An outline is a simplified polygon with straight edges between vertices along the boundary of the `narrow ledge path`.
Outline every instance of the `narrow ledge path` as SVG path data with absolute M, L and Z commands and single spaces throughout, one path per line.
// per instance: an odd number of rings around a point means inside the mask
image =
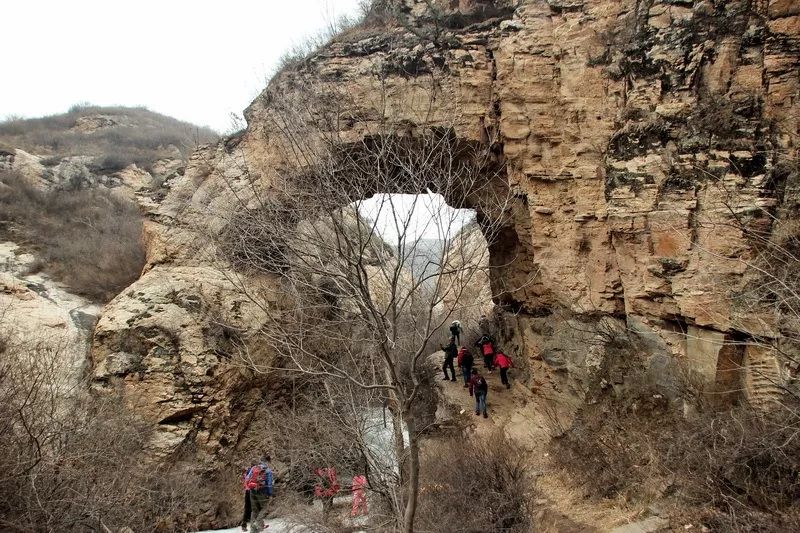
M 528 454 L 530 471 L 536 479 L 536 489 L 539 495 L 535 503 L 537 531 L 557 533 L 581 533 L 625 531 L 642 523 L 642 518 L 636 510 L 623 508 L 612 501 L 600 501 L 585 497 L 584 491 L 574 485 L 565 473 L 555 465 L 550 456 L 551 425 L 544 407 L 549 402 L 541 392 L 548 389 L 547 378 L 536 378 L 525 384 L 515 379 L 520 373 L 513 369 L 509 372 L 511 388 L 507 390 L 500 382 L 499 372 L 482 372 L 489 384 L 488 403 L 488 418 L 474 415 L 475 404 L 461 380 L 454 382 L 442 380 L 441 365 L 445 355 L 441 352 L 435 352 L 428 359 L 439 392 L 440 404 L 437 410 L 437 422 L 443 425 L 465 428 L 465 434 L 486 438 L 499 430 Z M 665 522 L 659 522 L 660 527 L 651 531 L 658 531 L 666 527 Z

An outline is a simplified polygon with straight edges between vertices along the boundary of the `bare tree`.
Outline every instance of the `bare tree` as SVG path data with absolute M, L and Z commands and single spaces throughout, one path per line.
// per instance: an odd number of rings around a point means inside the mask
M 364 440 L 365 407 L 387 406 L 391 416 L 398 469 L 384 468 L 376 480 L 392 505 L 396 527 L 410 533 L 414 528 L 420 471 L 419 440 L 424 429 L 423 400 L 429 388 L 424 363 L 439 330 L 475 302 L 464 302 L 460 297 L 485 266 L 486 247 L 460 248 L 458 262 L 445 259 L 457 239 L 463 216 L 451 209 L 429 214 L 420 208 L 426 193 L 440 194 L 453 209 L 475 209 L 477 223 L 490 246 L 508 217 L 510 192 L 489 144 L 465 140 L 456 133 L 457 116 L 424 116 L 419 122 L 391 119 L 404 103 L 381 88 L 370 102 L 358 102 L 340 90 L 308 85 L 272 101 L 266 142 L 277 143 L 288 154 L 286 166 L 272 169 L 271 186 L 264 191 L 252 179 L 250 192 L 230 184 L 239 201 L 227 216 L 226 227 L 216 242 L 225 264 L 234 266 L 227 276 L 263 310 L 266 324 L 259 334 L 280 356 L 280 368 L 321 379 L 327 401 L 355 424 L 358 437 Z M 426 92 L 429 103 L 416 91 L 412 108 L 432 110 L 434 99 L 447 102 L 449 97 L 435 81 Z M 427 230 L 437 234 L 443 245 L 437 257 L 420 249 L 419 233 Z M 378 193 L 380 217 L 368 221 L 362 214 L 364 201 Z M 259 372 L 271 371 L 275 368 L 243 353 L 246 363 Z M 430 265 L 414 276 L 411 261 L 424 252 Z M 266 277 L 278 285 L 279 298 L 254 280 Z M 398 197 L 387 193 L 416 194 L 410 205 L 398 205 Z M 390 220 L 386 227 L 379 227 L 378 218 Z M 248 165 L 245 174 L 257 174 Z

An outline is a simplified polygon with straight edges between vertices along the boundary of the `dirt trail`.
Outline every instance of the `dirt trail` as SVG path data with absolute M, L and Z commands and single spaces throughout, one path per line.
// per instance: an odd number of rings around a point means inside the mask
M 636 511 L 623 509 L 610 502 L 601 502 L 587 498 L 581 489 L 573 484 L 551 461 L 548 446 L 550 440 L 552 422 L 545 409 L 547 392 L 551 389 L 547 379 L 533 380 L 534 390 L 515 380 L 515 374 L 520 374 L 512 369 L 510 373 L 511 389 L 507 389 L 501 384 L 498 371 L 483 373 L 489 383 L 488 404 L 489 419 L 474 415 L 475 403 L 461 381 L 453 382 L 441 380 L 440 366 L 444 356 L 440 351 L 430 357 L 431 365 L 436 367 L 438 388 L 447 406 L 447 414 L 440 411 L 440 415 L 449 417 L 477 436 L 487 436 L 500 429 L 529 453 L 531 470 L 534 474 L 541 499 L 536 501 L 538 510 L 537 523 L 546 531 L 571 532 L 611 531 L 617 526 L 635 521 Z

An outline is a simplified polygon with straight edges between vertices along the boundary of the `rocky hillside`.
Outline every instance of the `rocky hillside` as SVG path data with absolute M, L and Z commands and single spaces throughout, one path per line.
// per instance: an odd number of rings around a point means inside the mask
M 33 119 L 8 119 L 0 124 L 0 170 L 19 173 L 27 183 L 39 189 L 75 190 L 101 186 L 132 199 L 135 193 L 153 192 L 157 194 L 157 190 L 166 179 L 181 173 L 189 154 L 199 144 L 215 141 L 218 134 L 209 130 L 140 108 L 104 107 L 77 104 L 65 114 Z M 148 204 L 143 195 L 139 195 L 141 201 Z
M 255 376 L 238 365 L 242 352 L 269 368 L 276 357 L 266 346 L 248 346 L 247 337 L 262 326 L 263 310 L 280 308 L 280 278 L 240 278 L 214 251 L 233 211 L 252 204 L 257 197 L 292 190 L 291 152 L 283 143 L 276 110 L 321 93 L 360 121 L 325 123 L 328 132 L 357 146 L 383 121 L 414 128 L 444 127 L 463 142 L 490 150 L 499 170 L 486 177 L 487 187 L 460 192 L 479 217 L 500 217 L 504 227 L 489 239 L 489 278 L 501 340 L 516 357 L 522 385 L 503 430 L 528 448 L 539 450 L 547 435 L 542 397 L 556 399 L 565 421 L 581 406 L 626 389 L 625 366 L 640 366 L 667 390 L 686 370 L 695 392 L 714 392 L 725 401 L 737 401 L 741 388 L 752 401 L 767 405 L 780 398 L 787 356 L 797 353 L 798 321 L 778 289 L 794 271 L 762 268 L 764 242 L 775 238 L 792 250 L 796 243 L 798 128 L 800 124 L 800 11 L 793 0 L 733 1 L 621 0 L 463 0 L 459 2 L 396 1 L 383 3 L 363 25 L 351 30 L 305 60 L 279 74 L 245 112 L 249 127 L 241 134 L 194 152 L 185 171 L 170 178 L 167 196 L 152 207 L 146 230 L 147 260 L 143 276 L 106 306 L 93 336 L 92 367 L 95 389 L 119 396 L 153 426 L 152 454 L 161 458 L 187 452 L 212 473 L 224 472 L 249 443 L 247 434 L 259 405 L 286 384 L 268 372 Z M 208 520 L 231 518 L 236 495 L 224 503 L 207 502 Z M 494 189 L 511 189 L 513 201 L 498 215 L 491 200 Z M 635 337 L 637 350 L 620 352 L 621 338 Z M 689 397 L 681 392 L 669 397 L 678 410 Z M 303 124 L 294 124 L 294 135 L 307 135 Z M 256 299 L 241 291 L 242 284 L 254 290 Z M 398 189 L 372 192 L 408 193 L 400 183 Z M 384 100 L 377 112 L 375 94 Z
M 87 366 L 88 347 L 102 305 L 140 276 L 144 263 L 143 216 L 164 194 L 163 182 L 182 174 L 187 157 L 198 141 L 215 140 L 215 133 L 141 108 L 76 106 L 67 113 L 36 119 L 10 119 L 0 123 L 0 324 L 0 335 L 5 341 L 51 349 L 63 355 L 64 375 L 71 386 L 83 379 Z
M 15 242 L 39 256 L 35 266 L 79 293 L 100 300 L 108 300 L 137 278 L 143 265 L 143 249 L 141 245 L 141 214 L 154 206 L 166 190 L 162 186 L 166 180 L 182 174 L 188 155 L 198 142 L 215 140 L 213 132 L 140 108 L 108 108 L 76 105 L 68 113 L 35 119 L 11 119 L 0 123 L 0 204 L 4 208 L 0 217 L 0 238 Z M 81 256 L 94 256 L 94 265 L 80 265 Z
M 489 254 L 486 240 L 477 224 L 471 223 L 463 228 L 450 242 L 444 257 L 444 281 L 441 285 L 442 297 L 446 308 L 450 308 L 458 302 L 463 302 L 460 314 L 457 318 L 469 337 L 478 335 L 481 331 L 481 317 L 490 315 L 494 308 L 489 277 Z M 463 286 L 449 279 L 448 270 L 453 270 L 465 273 L 470 277 L 469 283 Z

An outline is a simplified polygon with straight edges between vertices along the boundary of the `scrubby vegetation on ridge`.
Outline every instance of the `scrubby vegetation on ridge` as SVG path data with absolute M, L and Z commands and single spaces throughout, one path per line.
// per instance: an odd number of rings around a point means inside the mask
M 516 9 L 516 3 L 506 0 L 498 0 L 477 3 L 467 10 L 453 7 L 452 3 L 442 0 L 426 0 L 427 12 L 423 14 L 413 15 L 408 5 L 388 0 L 360 0 L 356 14 L 352 16 L 344 15 L 329 21 L 323 29 L 316 33 L 304 36 L 301 40 L 292 45 L 280 58 L 274 73 L 295 67 L 316 54 L 332 43 L 354 43 L 363 39 L 379 36 L 386 40 L 390 28 L 399 29 L 412 36 L 413 40 L 421 42 L 441 42 L 445 36 L 476 24 L 510 18 Z M 416 69 L 401 69 L 400 74 L 414 74 Z
M 74 105 L 67 113 L 32 119 L 12 118 L 0 123 L 0 147 L 9 150 L 16 148 L 32 153 L 51 156 L 43 162 L 56 162 L 60 157 L 80 155 L 93 156 L 98 171 L 113 172 L 134 164 L 148 171 L 157 160 L 164 158 L 186 158 L 197 144 L 212 142 L 218 138 L 217 132 L 205 127 L 199 127 L 149 110 L 143 107 L 106 107 L 87 105 Z
M 213 131 L 153 112 L 145 108 L 104 107 L 81 104 L 72 107 L 67 113 L 32 119 L 10 118 L 0 124 L 0 150 L 11 154 L 11 166 L 0 172 L 0 238 L 12 240 L 37 253 L 36 267 L 67 286 L 71 291 L 99 302 L 106 302 L 139 277 L 145 260 L 142 239 L 142 217 L 135 203 L 110 189 L 115 182 L 106 178 L 132 165 L 153 173 L 153 184 L 157 186 L 164 178 L 162 165 L 153 168 L 159 160 L 186 160 L 197 144 L 216 141 L 217 134 Z M 57 174 L 62 182 L 41 187 L 13 171 L 15 148 L 43 157 L 39 161 L 46 167 L 58 166 L 64 157 L 77 156 L 92 158 L 82 159 L 80 173 L 65 177 L 49 168 L 43 171 L 44 178 Z M 176 164 L 166 167 L 174 170 Z
M 31 247 L 36 250 L 38 268 L 65 284 L 74 292 L 101 302 L 108 301 L 138 278 L 144 265 L 145 257 L 142 239 L 142 218 L 136 206 L 129 201 L 118 197 L 106 188 L 53 191 L 41 191 L 29 185 L 19 176 L 13 173 L 0 171 L 0 236 Z

